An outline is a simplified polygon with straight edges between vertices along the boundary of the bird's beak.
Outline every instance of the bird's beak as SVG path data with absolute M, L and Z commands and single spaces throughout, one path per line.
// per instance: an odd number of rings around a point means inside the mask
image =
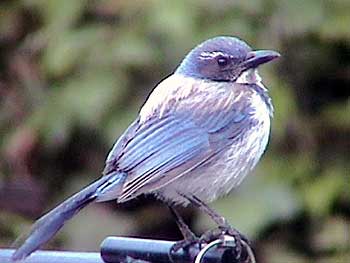
M 256 68 L 260 65 L 268 62 L 280 57 L 280 54 L 278 52 L 270 50 L 260 50 L 256 51 L 253 51 L 249 52 L 245 61 L 243 61 L 242 65 L 245 71 L 246 70 L 252 68 Z

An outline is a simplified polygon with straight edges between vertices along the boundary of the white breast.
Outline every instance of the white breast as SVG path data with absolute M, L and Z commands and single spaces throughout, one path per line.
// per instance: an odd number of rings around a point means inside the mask
M 256 93 L 255 95 L 251 97 L 251 103 L 255 111 L 253 117 L 257 120 L 257 124 L 248 132 L 249 134 L 247 137 L 247 145 L 250 145 L 250 147 L 255 149 L 255 155 L 250 158 L 255 159 L 252 169 L 254 167 L 261 157 L 264 152 L 268 142 L 270 130 L 270 112 L 266 104 L 262 99 L 260 95 Z
M 259 94 L 257 94 L 251 98 L 252 105 L 255 109 L 255 113 L 252 117 L 256 120 L 256 125 L 252 126 L 251 129 L 247 130 L 239 143 L 233 143 L 231 147 L 225 152 L 223 154 L 214 166 L 208 172 L 208 176 L 212 176 L 212 181 L 207 184 L 211 186 L 206 190 L 202 192 L 202 197 L 208 201 L 213 201 L 218 197 L 228 193 L 233 188 L 239 185 L 248 174 L 257 164 L 265 150 L 268 142 L 270 130 L 270 118 L 269 111 L 265 103 L 261 98 Z
M 270 130 L 270 111 L 264 100 L 258 92 L 250 97 L 252 109 L 251 116 L 253 125 L 237 140 L 233 141 L 231 146 L 226 148 L 225 150 L 207 165 L 203 166 L 173 182 L 162 189 L 162 195 L 167 198 L 179 203 L 187 204 L 186 200 L 178 196 L 177 192 L 188 194 L 193 194 L 205 202 L 210 202 L 227 193 L 233 188 L 239 185 L 245 177 L 256 165 L 264 152 L 268 142 Z

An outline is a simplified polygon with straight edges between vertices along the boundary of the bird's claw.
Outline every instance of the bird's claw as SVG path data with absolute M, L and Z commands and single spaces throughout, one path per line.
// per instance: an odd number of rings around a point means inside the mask
M 211 242 L 212 241 L 218 239 L 222 239 L 224 245 L 225 243 L 225 236 L 229 235 L 229 236 L 233 237 L 234 241 L 234 245 L 232 246 L 234 255 L 236 259 L 240 262 L 244 262 L 248 255 L 245 253 L 243 253 L 244 251 L 243 247 L 251 245 L 248 243 L 250 243 L 248 239 L 237 230 L 228 225 L 226 226 L 220 226 L 217 228 L 208 231 L 201 236 L 199 241 L 200 247 Z
M 178 251 L 182 249 L 186 251 L 188 251 L 192 246 L 200 244 L 200 240 L 198 237 L 194 236 L 193 237 L 185 239 L 178 241 L 173 245 L 172 246 L 169 251 L 169 257 L 171 262 L 175 262 L 173 259 L 174 254 L 178 252 Z

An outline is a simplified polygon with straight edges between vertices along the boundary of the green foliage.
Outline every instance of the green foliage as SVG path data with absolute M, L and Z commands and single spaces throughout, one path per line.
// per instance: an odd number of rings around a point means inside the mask
M 0 245 L 7 245 L 21 230 L 21 226 L 29 222 L 29 217 L 36 217 L 44 207 L 63 200 L 62 191 L 74 182 L 73 177 L 89 174 L 99 176 L 104 158 L 112 144 L 134 119 L 140 107 L 153 87 L 173 70 L 187 52 L 200 41 L 216 35 L 235 35 L 245 40 L 255 48 L 275 49 L 283 53 L 280 61 L 261 70 L 264 82 L 269 89 L 275 108 L 270 145 L 262 161 L 254 173 L 235 193 L 213 204 L 232 224 L 255 240 L 259 251 L 258 258 L 267 262 L 344 262 L 350 252 L 345 233 L 350 224 L 349 212 L 350 196 L 350 137 L 349 69 L 350 61 L 350 2 L 346 0 L 307 1 L 267 0 L 212 1 L 208 0 L 173 1 L 163 0 L 125 1 L 116 0 L 90 1 L 23 0 L 19 1 L 1 1 L 0 6 L 0 151 Z M 134 216 L 124 215 L 115 220 L 123 230 L 132 229 L 136 234 L 138 225 Z M 79 229 L 70 226 L 65 238 L 70 247 L 79 247 Z M 85 214 L 82 227 L 88 230 L 99 215 L 100 211 Z M 202 230 L 208 227 L 208 221 L 202 214 L 195 225 Z M 100 240 L 91 238 L 88 248 L 97 247 Z M 106 208 L 103 212 L 114 220 L 111 210 Z M 112 224 L 104 232 L 114 234 Z M 158 229 L 155 222 L 149 229 Z M 92 237 L 97 233 L 85 232 Z

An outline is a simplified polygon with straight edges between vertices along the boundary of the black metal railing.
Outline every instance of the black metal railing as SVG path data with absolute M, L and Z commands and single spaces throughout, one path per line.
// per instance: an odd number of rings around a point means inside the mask
M 161 263 L 170 262 L 169 255 L 169 251 L 175 242 L 159 240 L 121 237 L 107 237 L 101 244 L 100 252 L 83 252 L 61 251 L 52 251 L 40 250 L 35 252 L 29 257 L 20 263 L 108 263 L 133 262 L 144 262 Z M 172 254 L 172 259 L 174 263 L 200 262 L 203 263 L 239 263 L 243 261 L 236 260 L 232 251 L 232 246 L 225 244 L 217 245 L 225 241 L 218 240 L 217 243 L 213 242 L 213 245 L 209 248 L 200 250 L 198 246 L 193 246 L 187 251 L 181 250 Z M 14 251 L 13 249 L 0 249 L 0 263 L 11 263 L 11 256 Z M 247 255 L 252 256 L 250 247 L 244 247 L 243 252 Z

